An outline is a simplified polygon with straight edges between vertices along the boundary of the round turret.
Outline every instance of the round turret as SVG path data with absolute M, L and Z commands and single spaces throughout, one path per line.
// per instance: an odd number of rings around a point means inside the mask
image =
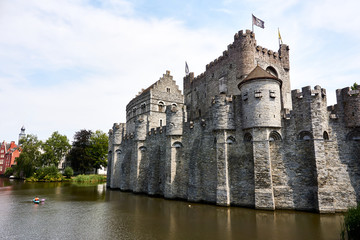
M 244 129 L 258 127 L 281 127 L 281 84 L 281 80 L 267 72 L 258 66 L 238 85 L 242 99 L 242 121 Z
M 343 88 L 340 93 L 341 95 L 342 102 L 344 114 L 344 119 L 346 127 L 360 127 L 360 110 L 359 112 L 360 106 L 360 86 L 355 89 L 347 88 Z

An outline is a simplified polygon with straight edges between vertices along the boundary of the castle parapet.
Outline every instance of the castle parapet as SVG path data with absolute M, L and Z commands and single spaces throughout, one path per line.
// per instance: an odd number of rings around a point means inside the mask
M 337 102 L 339 106 L 340 104 L 343 111 L 343 116 L 346 128 L 347 127 L 360 127 L 360 86 L 358 86 L 357 89 L 352 90 L 352 89 L 348 87 L 346 88 L 336 90 L 337 98 Z

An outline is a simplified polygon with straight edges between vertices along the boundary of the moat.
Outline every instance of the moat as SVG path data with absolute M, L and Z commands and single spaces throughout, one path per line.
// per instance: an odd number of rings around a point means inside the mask
M 0 239 L 208 239 L 328 239 L 339 239 L 340 225 L 343 218 L 341 214 L 321 214 L 291 211 L 263 211 L 232 207 L 219 207 L 214 205 L 198 204 L 180 201 L 169 200 L 107 189 L 105 184 L 43 183 L 26 183 L 0 178 L 0 200 L 1 204 L 0 225 Z M 43 204 L 33 204 L 31 200 L 35 195 L 46 200 Z

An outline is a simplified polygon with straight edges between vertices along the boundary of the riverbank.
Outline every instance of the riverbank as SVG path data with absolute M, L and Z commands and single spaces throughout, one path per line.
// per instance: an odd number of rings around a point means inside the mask
M 39 179 L 33 176 L 24 180 L 27 182 L 84 182 L 97 183 L 101 183 L 106 182 L 106 175 L 101 175 L 93 174 L 87 175 L 82 174 L 69 178 L 67 178 L 63 176 L 50 177 L 46 177 Z

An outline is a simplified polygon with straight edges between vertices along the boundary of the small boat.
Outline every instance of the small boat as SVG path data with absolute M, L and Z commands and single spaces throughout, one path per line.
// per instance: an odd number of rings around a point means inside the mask
M 35 204 L 39 204 L 40 202 L 40 200 L 37 200 L 33 199 L 33 201 Z

